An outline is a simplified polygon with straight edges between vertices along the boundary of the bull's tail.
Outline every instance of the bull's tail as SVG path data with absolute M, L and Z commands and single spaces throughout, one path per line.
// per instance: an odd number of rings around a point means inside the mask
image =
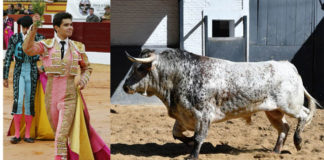
M 307 91 L 308 90 L 304 89 L 304 93 L 306 97 L 308 100 L 308 106 L 310 107 L 308 107 L 310 110 L 310 112 L 307 118 L 307 124 L 305 125 L 308 125 L 311 121 L 316 111 L 316 103 L 319 107 L 323 107 L 316 101 L 316 99 L 311 96 Z
M 299 150 L 301 149 L 301 145 L 302 139 L 300 136 L 300 134 L 304 129 L 306 125 L 310 124 L 316 111 L 316 104 L 321 105 L 306 91 L 308 90 L 304 89 L 304 94 L 308 100 L 308 106 L 309 110 L 303 107 L 301 113 L 298 118 L 298 122 L 296 130 L 294 136 L 294 143 L 297 150 Z M 307 111 L 309 112 L 306 112 Z

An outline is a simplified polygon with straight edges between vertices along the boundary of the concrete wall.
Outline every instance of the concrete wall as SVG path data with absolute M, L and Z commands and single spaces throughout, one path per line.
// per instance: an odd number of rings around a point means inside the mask
M 111 3 L 111 45 L 126 46 L 158 46 L 177 45 L 179 42 L 179 19 L 178 0 L 112 0 Z
M 183 23 L 184 49 L 190 52 L 192 52 L 196 54 L 202 55 L 203 51 L 203 11 L 206 7 L 207 0 L 183 0 Z

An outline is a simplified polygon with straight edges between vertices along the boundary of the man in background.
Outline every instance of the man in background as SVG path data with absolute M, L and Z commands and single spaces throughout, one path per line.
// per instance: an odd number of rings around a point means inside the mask
M 7 10 L 6 10 L 8 15 L 11 14 L 15 14 L 15 9 L 13 4 L 9 4 Z
M 24 11 L 22 7 L 22 4 L 18 3 L 16 7 L 17 7 L 17 9 L 15 13 L 16 14 L 24 14 Z
M 89 8 L 89 16 L 87 16 L 86 21 L 87 22 L 100 22 L 100 21 L 99 17 L 94 14 L 94 8 L 90 7 L 92 8 Z
M 105 13 L 102 17 L 101 15 L 101 21 L 106 20 L 110 20 L 110 6 L 108 5 L 106 5 L 104 9 L 105 9 Z
M 29 4 L 28 7 L 28 9 L 25 9 L 24 12 L 25 15 L 29 15 L 34 14 L 33 9 L 33 8 L 32 4 Z
M 9 40 L 11 36 L 12 36 L 14 32 L 13 31 L 14 19 L 13 19 L 9 17 L 8 18 L 8 14 L 7 11 L 3 11 L 3 37 L 5 44 L 4 49 L 8 48 Z
M 38 75 L 37 62 L 39 60 L 39 56 L 30 56 L 26 55 L 22 49 L 22 45 L 27 35 L 28 28 L 33 24 L 33 19 L 29 16 L 25 16 L 20 18 L 17 22 L 22 26 L 22 32 L 14 34 L 10 39 L 8 48 L 5 57 L 3 69 L 3 83 L 4 87 L 8 88 L 8 78 L 10 67 L 10 65 L 13 60 L 13 55 L 15 58 L 15 66 L 13 78 L 14 98 L 12 113 L 14 117 L 15 131 L 15 136 L 11 138 L 10 142 L 13 144 L 19 143 L 21 141 L 20 134 L 20 124 L 22 117 L 23 107 L 24 105 L 24 110 L 26 126 L 26 129 L 24 141 L 29 143 L 33 143 L 34 141 L 30 136 L 30 130 L 32 122 L 33 116 L 35 115 L 34 102 Z M 33 40 L 38 41 L 45 38 L 41 35 L 37 33 Z

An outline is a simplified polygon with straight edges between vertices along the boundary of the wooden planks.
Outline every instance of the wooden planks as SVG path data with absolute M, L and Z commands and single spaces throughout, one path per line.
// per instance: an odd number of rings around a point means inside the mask
M 251 0 L 250 3 L 250 16 L 251 20 L 250 25 L 250 36 L 251 44 L 254 44 L 266 46 L 298 46 L 302 45 L 305 40 L 310 36 L 313 30 L 314 20 L 313 5 L 313 1 L 307 0 Z

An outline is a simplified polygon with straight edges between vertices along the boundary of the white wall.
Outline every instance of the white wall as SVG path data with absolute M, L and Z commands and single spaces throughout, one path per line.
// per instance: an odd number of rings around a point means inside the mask
M 190 52 L 201 55 L 203 50 L 203 26 L 201 22 L 202 22 L 203 18 L 203 11 L 206 7 L 206 0 L 183 0 L 183 36 L 188 38 L 184 38 L 184 49 Z M 194 30 L 193 29 L 198 25 L 198 26 L 199 27 Z
M 179 21 L 178 0 L 111 0 L 111 45 L 128 45 L 165 46 L 169 44 L 174 44 L 178 43 L 179 35 Z
M 208 15 L 208 37 L 212 37 L 212 20 L 218 19 L 219 20 L 234 20 L 235 24 L 243 15 L 248 15 L 249 11 L 249 0 L 184 0 L 184 37 L 188 36 L 187 34 L 191 32 L 190 36 L 184 40 L 184 49 L 191 52 L 201 55 L 203 54 L 204 46 L 204 36 L 203 25 L 201 24 L 197 29 L 192 32 L 193 27 L 194 29 L 196 25 L 203 20 L 204 15 Z M 243 37 L 243 21 L 235 28 L 234 35 L 236 37 Z
M 86 52 L 87 55 L 90 63 L 97 64 L 105 64 L 110 65 L 110 52 Z

